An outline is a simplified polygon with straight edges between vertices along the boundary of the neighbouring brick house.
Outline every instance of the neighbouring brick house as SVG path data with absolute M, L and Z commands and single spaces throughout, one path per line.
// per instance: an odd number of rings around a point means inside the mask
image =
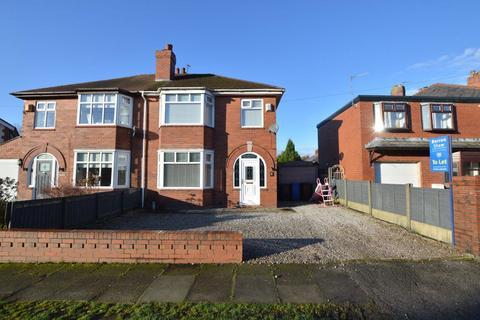
M 277 203 L 276 142 L 275 127 L 277 110 L 284 88 L 210 74 L 189 74 L 175 67 L 176 58 L 171 44 L 156 52 L 156 73 L 151 74 L 15 92 L 14 96 L 24 100 L 23 132 L 21 137 L 0 146 L 0 159 L 16 159 L 19 164 L 19 178 L 18 199 L 40 198 L 43 187 L 67 185 L 87 186 L 93 184 L 98 191 L 132 187 L 142 188 L 146 207 L 259 205 L 274 208 Z
M 0 118 L 0 143 L 2 143 L 14 138 L 18 136 L 19 134 L 16 127 L 4 120 Z
M 430 173 L 428 138 L 444 135 L 451 135 L 453 142 L 453 157 L 454 175 L 480 175 L 480 72 L 471 72 L 466 85 L 434 84 L 421 90 L 413 96 L 405 96 L 405 88 L 401 85 L 393 87 L 391 95 L 360 95 L 317 125 L 320 170 L 325 175 L 328 168 L 336 164 L 343 166 L 346 178 L 354 180 L 367 180 L 384 183 L 411 183 L 415 186 L 430 187 L 443 187 L 444 177 L 443 173 Z

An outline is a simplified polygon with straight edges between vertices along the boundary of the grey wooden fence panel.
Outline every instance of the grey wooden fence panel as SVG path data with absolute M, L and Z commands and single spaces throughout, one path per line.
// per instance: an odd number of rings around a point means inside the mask
M 412 204 L 411 208 L 412 212 L 412 220 L 440 227 L 449 229 L 451 228 L 450 211 L 450 190 L 440 189 L 412 188 L 411 192 Z
M 41 228 L 58 228 L 62 226 L 62 201 L 57 199 L 38 199 L 33 203 L 30 201 L 17 201 L 12 203 L 12 210 L 16 214 L 11 215 L 10 226 L 12 228 L 33 228 L 37 226 Z M 31 212 L 37 213 L 32 216 Z
M 364 204 L 368 204 L 368 182 L 364 181 L 348 181 L 347 186 L 347 188 L 348 200 L 351 201 Z
M 345 199 L 345 194 L 344 185 L 345 181 L 343 180 L 335 180 L 335 185 L 337 194 L 340 199 Z
M 406 201 L 405 185 L 382 184 L 374 183 L 372 185 L 372 207 L 375 209 L 381 210 L 398 214 L 402 215 L 406 215 L 406 206 L 405 199 Z

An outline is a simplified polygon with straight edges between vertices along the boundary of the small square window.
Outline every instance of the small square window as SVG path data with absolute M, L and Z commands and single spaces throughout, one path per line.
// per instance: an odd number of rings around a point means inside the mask
M 198 152 L 194 152 L 190 153 L 190 162 L 200 162 L 200 153 Z
M 191 94 L 191 101 L 196 102 L 201 101 L 201 94 Z
M 182 102 L 186 102 L 190 101 L 189 95 L 187 94 L 179 94 L 178 97 L 178 101 Z
M 87 161 L 87 153 L 77 153 L 77 161 Z
M 94 152 L 96 153 L 90 153 L 89 161 L 98 162 L 100 161 L 100 153 Z
M 172 102 L 176 101 L 176 95 L 174 94 L 169 94 L 165 95 L 166 102 L 167 101 Z
M 250 108 L 251 104 L 251 101 L 249 100 L 243 100 L 242 103 L 242 107 L 249 108 Z
M 164 155 L 164 161 L 167 162 L 175 162 L 175 153 L 173 152 L 165 152 Z
M 188 153 L 186 152 L 180 152 L 176 153 L 176 162 L 188 162 Z

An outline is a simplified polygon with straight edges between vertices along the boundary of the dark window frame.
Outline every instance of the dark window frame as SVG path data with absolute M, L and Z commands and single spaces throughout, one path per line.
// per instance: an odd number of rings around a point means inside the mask
M 430 128 L 425 129 L 423 126 L 423 110 L 421 109 L 422 130 L 428 132 L 453 132 L 457 131 L 456 110 L 454 104 L 448 103 L 428 103 L 429 111 L 429 120 Z M 434 127 L 433 116 L 434 113 L 450 113 L 452 120 L 452 128 L 438 128 Z M 440 107 L 440 111 L 436 111 L 432 110 L 437 106 Z M 450 107 L 450 111 L 445 111 L 446 107 Z M 422 104 L 421 107 L 422 109 Z
M 410 130 L 410 114 L 409 109 L 407 103 L 401 102 L 402 103 L 394 102 L 383 102 L 381 103 L 382 119 L 383 127 L 385 131 L 406 131 Z M 405 115 L 404 127 L 387 127 L 385 123 L 385 113 L 388 112 L 403 112 Z M 386 110 L 386 105 L 391 105 L 393 109 L 389 110 Z M 401 106 L 403 110 L 399 110 Z

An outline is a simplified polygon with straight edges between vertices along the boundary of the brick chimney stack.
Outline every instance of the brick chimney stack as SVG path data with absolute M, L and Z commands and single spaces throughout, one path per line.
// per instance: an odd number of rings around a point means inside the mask
M 173 44 L 167 44 L 163 50 L 156 50 L 156 65 L 155 80 L 157 81 L 168 80 L 172 80 L 175 76 L 175 71 L 176 57 L 173 51 Z
M 472 70 L 474 71 L 471 71 L 469 76 L 467 79 L 467 85 L 469 86 L 476 87 L 480 87 L 480 72 L 478 71 Z
M 399 85 L 394 85 L 391 89 L 391 95 L 394 96 L 405 96 L 405 86 L 401 84 L 397 84 Z

